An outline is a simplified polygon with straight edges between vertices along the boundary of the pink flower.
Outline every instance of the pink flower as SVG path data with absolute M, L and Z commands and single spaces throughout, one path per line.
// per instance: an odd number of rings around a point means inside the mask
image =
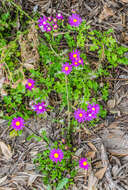
M 54 30 L 58 29 L 58 25 L 56 24 L 54 24 L 53 27 Z
M 89 166 L 90 167 L 88 163 L 86 158 L 81 158 L 79 161 L 79 167 L 84 168 L 82 169 L 88 170 Z
M 53 29 L 52 28 L 51 26 L 47 26 L 46 29 L 47 32 L 49 32 Z
M 40 102 L 42 103 L 39 103 L 33 106 L 35 112 L 36 110 L 37 114 L 41 114 L 45 112 L 46 110 L 45 106 L 46 108 L 45 102 Z
M 79 109 L 75 111 L 74 114 L 75 119 L 78 120 L 79 124 L 81 122 L 84 122 L 86 117 L 86 113 L 85 110 L 81 109 Z
M 56 16 L 57 19 L 61 19 L 62 20 L 63 19 L 63 15 L 60 13 L 59 12 Z
M 94 104 L 90 105 L 92 104 L 88 104 L 87 109 L 91 112 L 95 114 L 99 114 L 98 113 L 100 109 L 99 105 L 97 104 L 92 103 Z
M 80 59 L 80 50 L 79 52 L 76 48 L 76 50 L 72 50 L 74 51 L 69 53 L 69 58 L 71 61 L 75 61 L 79 59 Z
M 48 18 L 44 16 L 44 17 L 39 19 L 38 22 L 39 24 L 38 25 L 42 31 L 47 31 L 47 28 L 51 26 L 50 25 L 48 22 L 50 20 L 46 19 Z
M 32 90 L 32 89 L 34 86 L 35 81 L 32 79 L 28 79 L 27 84 L 25 86 L 27 89 Z
M 78 64 L 79 62 L 82 66 L 83 64 L 83 59 L 81 57 L 78 61 Z
M 72 70 L 72 66 L 68 64 L 70 63 L 65 62 L 67 63 L 63 64 L 62 68 L 62 72 L 64 72 L 67 76 Z
M 57 19 L 55 18 L 53 18 L 53 22 L 56 23 L 57 23 Z
M 82 19 L 78 14 L 74 13 L 69 17 L 68 21 L 69 23 L 72 27 L 74 27 L 72 26 L 77 27 L 81 24 L 82 20 Z
M 21 130 L 24 126 L 24 119 L 20 118 L 22 117 L 16 117 L 18 118 L 14 118 L 11 123 L 11 125 L 13 128 L 13 129 L 17 130 Z
M 48 21 L 51 22 L 52 21 L 52 17 L 48 17 Z
M 72 66 L 78 67 L 80 64 L 79 62 L 74 60 L 73 62 L 72 60 Z
M 94 102 L 91 106 L 91 104 L 88 104 L 87 109 L 86 120 L 88 121 L 92 120 L 96 118 L 99 111 L 99 109 L 100 109 L 98 104 L 94 104 Z
M 57 162 L 62 160 L 64 155 L 63 154 L 62 150 L 60 149 L 53 149 L 52 151 L 51 149 L 50 156 L 49 154 L 50 159 L 57 163 Z

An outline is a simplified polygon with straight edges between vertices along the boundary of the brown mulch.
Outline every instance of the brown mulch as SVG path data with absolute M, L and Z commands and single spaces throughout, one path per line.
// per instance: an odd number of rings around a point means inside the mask
M 110 87 L 109 92 L 109 98 L 106 107 L 108 114 L 105 120 L 94 128 L 86 129 L 78 129 L 74 135 L 74 145 L 77 149 L 76 156 L 86 155 L 87 157 L 91 158 L 91 166 L 87 172 L 84 171 L 78 167 L 78 174 L 75 178 L 75 184 L 71 190 L 128 190 L 128 114 L 128 66 L 117 66 L 117 76 L 113 79 L 109 80 Z M 60 122 L 57 126 L 53 121 L 54 117 L 65 118 L 65 110 L 58 114 L 59 101 L 56 97 L 56 94 L 53 94 L 55 107 L 55 112 L 46 115 L 46 119 L 38 119 L 32 118 L 27 123 L 27 127 L 25 128 L 21 137 L 17 137 L 11 138 L 9 135 L 9 128 L 6 121 L 0 120 L 0 190 L 35 190 L 46 190 L 46 188 L 42 181 L 42 175 L 35 170 L 32 160 L 38 152 L 45 150 L 45 141 L 38 142 L 34 140 L 26 141 L 26 138 L 33 132 L 41 134 L 41 130 L 45 130 L 52 141 L 62 137 L 60 135 L 61 127 L 64 127 L 64 124 Z M 71 10 L 74 9 L 84 18 L 85 18 L 87 23 L 91 25 L 93 29 L 96 29 L 102 31 L 113 28 L 115 32 L 115 37 L 118 43 L 128 47 L 128 0 L 91 0 L 93 1 L 85 0 L 71 0 L 73 1 L 65 0 L 66 1 L 60 0 L 56 1 L 48 0 L 41 1 L 37 0 L 27 0 L 21 1 L 21 5 L 24 11 L 31 15 L 31 11 L 37 9 L 42 16 L 45 15 L 53 14 L 58 11 L 62 12 L 66 16 L 71 15 Z M 26 42 L 21 39 L 21 43 Z

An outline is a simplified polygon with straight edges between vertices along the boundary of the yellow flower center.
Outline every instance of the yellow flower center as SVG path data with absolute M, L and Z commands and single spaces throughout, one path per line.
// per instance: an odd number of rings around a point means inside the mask
M 91 114 L 88 115 L 91 116 Z
M 75 22 L 77 22 L 77 19 L 72 20 Z
M 92 108 L 92 110 L 95 110 L 95 108 Z
M 39 106 L 39 109 L 42 109 L 42 106 Z
M 16 123 L 16 126 L 19 126 L 20 124 L 20 122 L 18 120 Z
M 82 117 L 82 113 L 80 113 L 79 116 Z
M 84 160 L 83 165 L 86 166 L 87 164 L 86 160 L 85 162 Z
M 79 63 L 75 62 L 75 66 L 76 65 Z
M 76 58 L 77 56 L 77 54 L 74 54 L 73 57 Z
M 28 86 L 32 86 L 32 84 L 30 83 L 28 83 Z
M 69 68 L 67 67 L 65 67 L 66 72 Z
M 81 60 L 79 60 L 79 63 L 81 63 Z
M 59 156 L 58 153 L 55 153 L 54 156 L 56 158 L 60 157 Z

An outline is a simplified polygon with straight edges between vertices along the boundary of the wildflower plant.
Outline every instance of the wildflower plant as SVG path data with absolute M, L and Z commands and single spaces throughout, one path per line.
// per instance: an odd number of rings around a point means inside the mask
M 49 99 L 51 91 L 55 91 L 60 97 L 60 110 L 65 109 L 66 118 L 64 121 L 64 125 L 67 120 L 67 124 L 65 127 L 67 134 L 67 143 L 59 145 L 58 142 L 54 142 L 51 146 L 47 137 L 43 133 L 43 139 L 45 139 L 48 145 L 42 153 L 39 153 L 34 161 L 38 168 L 44 175 L 43 179 L 45 184 L 53 184 L 56 188 L 61 183 L 65 184 L 66 190 L 73 183 L 73 179 L 76 174 L 75 167 L 78 163 L 72 159 L 73 152 L 71 146 L 71 133 L 75 130 L 75 126 L 81 127 L 84 122 L 87 127 L 99 121 L 100 117 L 106 117 L 106 112 L 102 105 L 102 101 L 107 101 L 108 95 L 109 83 L 104 80 L 106 76 L 109 76 L 111 68 L 115 68 L 120 64 L 128 65 L 128 58 L 124 56 L 128 49 L 118 44 L 113 36 L 113 32 L 111 29 L 102 33 L 102 32 L 96 30 L 92 30 L 90 25 L 87 25 L 85 20 L 73 10 L 70 16 L 66 18 L 60 13 L 50 16 L 36 17 L 36 21 L 38 20 L 38 26 L 34 27 L 41 33 L 41 37 L 39 37 L 39 46 L 37 48 L 39 55 L 40 64 L 38 64 L 32 69 L 27 70 L 26 68 L 21 69 L 17 63 L 21 62 L 21 52 L 19 46 L 19 42 L 21 39 L 21 34 L 28 34 L 27 25 L 28 22 L 24 22 L 24 13 L 28 20 L 32 18 L 19 7 L 18 11 L 22 12 L 19 18 L 22 25 L 22 31 L 15 32 L 15 28 L 18 19 L 5 11 L 3 6 L 3 9 L 0 8 L 0 31 L 1 35 L 0 46 L 0 58 L 2 63 L 4 63 L 3 68 L 9 83 L 4 83 L 3 87 L 8 94 L 4 96 L 1 95 L 0 101 L 0 107 L 3 112 L 2 118 L 7 120 L 11 130 L 10 135 L 14 132 L 17 136 L 24 127 L 27 120 L 32 116 L 44 116 L 49 108 L 50 112 L 55 111 L 54 106 L 47 105 L 45 102 Z M 89 165 L 86 158 L 79 159 L 79 168 L 88 169 Z M 87 51 L 95 54 L 97 58 L 94 63 L 91 61 L 86 53 Z M 42 137 L 32 134 L 30 138 L 33 137 L 40 141 Z M 9 40 L 12 33 L 14 40 Z M 101 86 L 101 77 L 104 82 Z M 65 50 L 63 44 L 67 45 Z M 30 102 L 34 102 L 31 107 Z M 18 5 L 13 4 L 17 8 Z
M 69 143 L 68 146 L 70 149 L 66 150 L 65 149 L 65 144 L 61 143 L 59 143 L 56 141 L 51 145 L 47 142 L 51 142 L 50 141 L 46 136 L 46 134 L 44 130 L 43 133 L 43 138 L 48 144 L 46 147 L 48 148 L 41 153 L 38 153 L 36 157 L 33 161 L 35 164 L 37 169 L 42 172 L 43 176 L 44 174 L 43 181 L 45 185 L 52 184 L 53 184 L 53 186 L 57 188 L 61 183 L 64 179 L 67 179 L 67 183 L 65 184 L 65 188 L 68 189 L 70 185 L 72 185 L 74 182 L 74 178 L 77 172 L 75 168 L 79 163 L 73 160 L 72 157 L 74 153 L 71 149 L 71 145 Z

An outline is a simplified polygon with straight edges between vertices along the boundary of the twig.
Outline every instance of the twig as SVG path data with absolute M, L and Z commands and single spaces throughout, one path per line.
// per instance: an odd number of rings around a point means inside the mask
M 126 80 L 127 82 L 128 79 L 119 79 L 121 78 L 115 79 L 110 79 L 112 78 L 108 79 L 110 78 L 106 78 L 106 80 L 110 80 L 114 81 L 121 80 Z

